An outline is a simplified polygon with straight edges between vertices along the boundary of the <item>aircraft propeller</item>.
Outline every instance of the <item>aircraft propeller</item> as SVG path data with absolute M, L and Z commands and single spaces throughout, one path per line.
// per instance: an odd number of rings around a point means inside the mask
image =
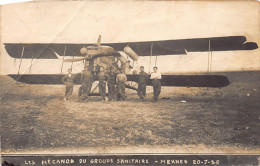
M 103 51 L 100 52 L 98 53 L 90 55 L 86 53 L 88 53 L 88 49 L 87 47 L 83 47 L 80 49 L 80 53 L 83 54 L 87 55 L 84 57 L 69 59 L 64 60 L 64 62 L 75 62 L 85 60 L 90 60 L 94 58 L 100 57 L 113 56 L 121 56 L 119 52 L 117 51 L 113 51 L 114 49 L 110 47 L 107 47 L 105 46 Z M 127 45 L 124 49 L 123 52 L 127 54 L 129 57 L 135 61 L 139 60 L 138 59 L 138 55 Z M 101 36 L 100 34 L 97 43 L 95 45 L 98 49 L 98 51 L 101 46 L 100 44 L 101 42 Z M 102 47 L 101 49 L 102 51 Z
M 64 62 L 76 62 L 81 61 L 87 59 L 86 57 L 81 57 L 81 58 L 67 59 L 64 60 Z

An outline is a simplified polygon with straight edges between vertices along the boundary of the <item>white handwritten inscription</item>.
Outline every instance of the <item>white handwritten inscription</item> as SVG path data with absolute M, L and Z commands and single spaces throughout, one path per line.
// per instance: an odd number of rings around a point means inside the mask
M 65 164 L 73 164 L 74 162 L 74 160 L 72 159 L 52 159 L 48 158 L 47 160 L 42 160 L 41 164 L 44 165 L 50 165 Z

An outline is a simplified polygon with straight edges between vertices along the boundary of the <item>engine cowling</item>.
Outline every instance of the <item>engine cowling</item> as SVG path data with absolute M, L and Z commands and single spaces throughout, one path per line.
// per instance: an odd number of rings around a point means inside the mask
M 128 46 L 127 45 L 124 49 L 124 51 L 132 60 L 137 61 L 139 56 Z
M 87 48 L 86 47 L 82 47 L 80 50 L 81 55 L 82 54 L 86 54 L 87 52 Z

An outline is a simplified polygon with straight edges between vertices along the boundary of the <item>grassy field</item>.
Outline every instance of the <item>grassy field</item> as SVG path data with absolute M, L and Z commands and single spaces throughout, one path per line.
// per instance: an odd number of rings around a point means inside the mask
M 233 84 L 225 88 L 220 89 L 163 87 L 160 101 L 157 103 L 152 102 L 152 92 L 150 86 L 148 89 L 148 102 L 142 102 L 138 101 L 137 96 L 133 91 L 129 91 L 127 101 L 123 102 L 117 102 L 101 103 L 100 97 L 91 97 L 89 102 L 85 103 L 78 101 L 76 87 L 72 100 L 65 102 L 62 100 L 64 86 L 53 86 L 47 91 L 47 86 L 33 85 L 24 85 L 19 87 L 11 80 L 2 79 L 2 85 L 8 81 L 10 81 L 8 89 L 2 87 L 1 104 L 1 149 L 3 153 L 39 152 L 60 150 L 65 149 L 75 149 L 81 152 L 88 152 L 88 148 L 95 152 L 98 150 L 109 152 L 114 148 L 124 148 L 126 152 L 159 152 L 154 149 L 161 148 L 163 152 L 223 152 L 227 153 L 260 152 L 260 127 L 259 84 L 255 83 L 249 86 L 245 86 L 244 83 Z

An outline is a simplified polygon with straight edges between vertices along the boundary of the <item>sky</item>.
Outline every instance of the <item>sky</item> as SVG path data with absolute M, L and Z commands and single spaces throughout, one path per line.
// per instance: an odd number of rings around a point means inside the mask
M 19 3 L 1 6 L 1 73 L 13 72 L 17 69 L 17 64 L 9 64 L 8 62 L 13 59 L 8 56 L 2 44 L 11 42 L 20 43 L 95 43 L 99 35 L 102 35 L 102 42 L 106 43 L 143 41 L 180 39 L 227 36 L 246 36 L 248 41 L 260 43 L 259 16 L 259 2 L 253 0 L 251 1 L 38 1 Z M 252 70 L 260 70 L 259 49 L 251 51 L 243 51 L 221 52 L 213 53 L 214 58 L 214 62 L 213 70 L 217 71 L 236 70 L 241 70 L 242 67 Z M 172 57 L 163 57 L 158 60 L 160 66 L 173 66 L 169 69 L 180 72 L 204 71 L 207 67 L 204 62 L 207 62 L 207 53 L 190 53 L 190 57 L 176 56 Z M 142 59 L 139 61 L 147 66 L 148 59 Z M 223 65 L 220 68 L 218 64 Z

